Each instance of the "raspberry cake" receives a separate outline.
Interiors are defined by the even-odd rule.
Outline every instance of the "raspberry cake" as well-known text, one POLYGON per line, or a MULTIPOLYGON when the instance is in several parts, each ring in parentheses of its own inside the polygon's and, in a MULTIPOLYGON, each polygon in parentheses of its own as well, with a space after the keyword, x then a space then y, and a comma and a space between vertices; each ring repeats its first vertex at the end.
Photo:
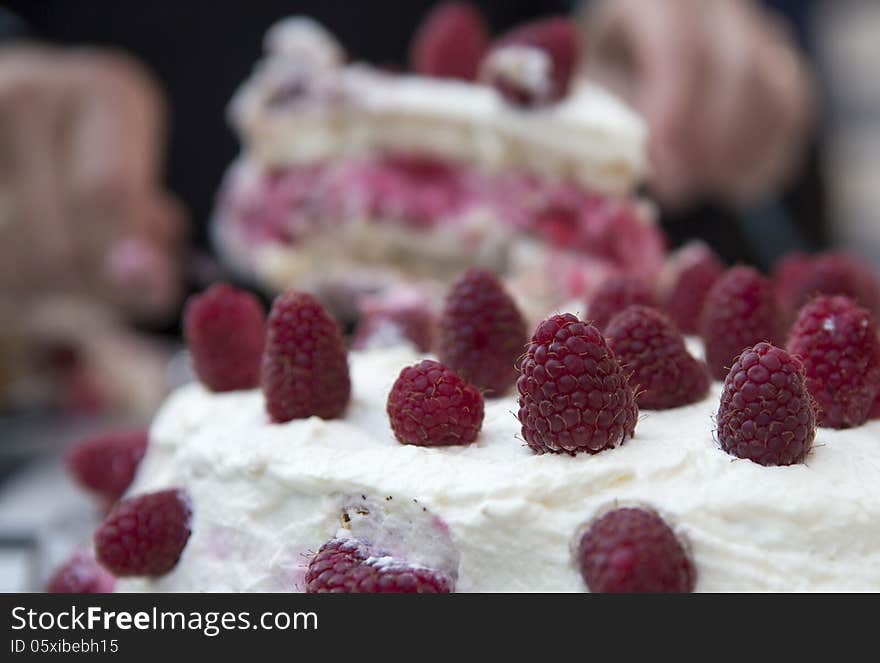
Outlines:
POLYGON ((577 29, 566 19, 551 19, 520 28, 490 43, 481 18, 456 3, 430 17, 415 38, 412 72, 396 73, 363 63, 346 63, 343 48, 320 26, 306 18, 289 18, 271 29, 266 39, 267 53, 230 104, 230 118, 241 139, 243 151, 224 179, 213 228, 217 244, 227 261, 276 291, 293 287, 318 293, 338 317, 364 295, 376 295, 403 283, 436 293, 472 264, 490 267, 516 288, 533 319, 550 307, 584 294, 610 272, 653 276, 661 266, 666 247, 649 205, 632 195, 645 173, 645 128, 640 118, 616 98, 578 75, 577 29), (529 89, 513 94, 511 86, 521 83, 529 89), (534 96, 527 91, 541 83, 534 96))
MULTIPOLYGON (((68 565, 78 571, 71 591, 108 586, 107 569, 117 576, 116 591, 442 592, 521 591, 664 592, 695 591, 880 591, 880 421, 867 419, 880 388, 880 340, 869 312, 845 296, 822 296, 803 307, 785 348, 760 341, 733 356, 724 382, 711 384, 700 341, 684 338, 667 315, 646 305, 631 305, 613 317, 605 334, 573 314, 553 314, 524 337, 516 375, 483 393, 439 360, 410 345, 348 351, 339 329, 313 296, 292 290, 276 298, 266 322, 265 347, 229 343, 255 324, 243 293, 218 285, 187 306, 187 336, 201 382, 182 387, 166 401, 150 430, 147 452, 127 495, 110 510, 94 539, 99 566, 79 553, 68 565), (212 390, 221 374, 242 376, 248 366, 260 373, 248 389, 212 390), (860 414, 840 427, 817 416, 825 410, 860 414), (849 366, 844 376, 820 367, 837 355, 849 366)), ((502 335, 519 338, 524 330, 508 321, 515 296, 498 297, 498 282, 472 269, 451 286, 441 316, 453 319, 470 302, 478 328, 494 340, 481 351, 489 366, 508 353, 502 335)), ((90 454, 74 453, 73 471, 88 477, 87 460, 104 447, 114 459, 138 444, 129 437, 89 444, 90 454)), ((481 344, 476 332, 439 343, 452 358, 481 344)))
MULTIPOLYGON (((663 592, 880 590, 880 420, 880 342, 872 312, 877 278, 845 256, 790 259, 769 279, 746 267, 725 268, 707 246, 692 242, 664 262, 663 240, 631 193, 643 171, 643 127, 622 104, 573 75, 572 26, 556 19, 515 31, 492 44, 479 16, 458 2, 439 9, 419 32, 412 57, 419 74, 394 74, 344 61, 342 49, 317 25, 297 18, 270 31, 268 58, 239 92, 232 109, 246 149, 227 177, 218 209, 216 235, 232 258, 281 291, 266 318, 252 296, 220 284, 188 303, 184 328, 198 381, 174 392, 158 412, 134 480, 94 534, 94 555, 81 551, 56 575, 58 591, 109 589, 121 591, 436 592, 521 591, 663 592), (359 309, 362 323, 349 344, 332 314, 359 309), (448 51, 450 34, 462 48, 448 51)), ((127 433, 84 443, 70 455, 70 471, 105 503, 116 499, 143 452, 143 439, 127 433), (111 481, 94 468, 118 465, 111 481)))

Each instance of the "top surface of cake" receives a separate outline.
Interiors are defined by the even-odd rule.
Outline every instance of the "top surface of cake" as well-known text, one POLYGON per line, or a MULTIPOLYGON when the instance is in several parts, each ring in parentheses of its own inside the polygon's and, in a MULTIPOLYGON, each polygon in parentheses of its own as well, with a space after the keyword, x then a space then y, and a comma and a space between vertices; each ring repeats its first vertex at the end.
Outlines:
MULTIPOLYGON (((410 306, 384 313, 401 334, 393 347, 349 351, 339 326, 314 296, 294 289, 277 296, 265 321, 252 295, 218 284, 188 304, 185 329, 200 384, 188 385, 172 395, 155 419, 144 461, 126 498, 116 503, 95 536, 97 559, 124 580, 122 589, 176 590, 375 591, 380 581, 391 591, 638 591, 875 590, 880 588, 880 340, 872 312, 847 295, 816 295, 800 308, 783 347, 761 339, 778 334, 772 282, 751 268, 735 267, 721 273, 703 297, 699 340, 684 337, 649 292, 634 297, 614 280, 588 303, 587 319, 597 318, 612 298, 616 314, 594 325, 571 313, 551 314, 528 333, 515 298, 488 269, 473 268, 454 281, 446 295, 433 342, 397 315, 418 312, 410 306), (121 535, 133 516, 162 526, 121 535), (720 348, 728 358, 721 376, 715 363, 720 348), (436 360, 403 339, 433 348, 436 360)), ((691 270, 676 279, 694 293, 691 270)), ((852 258, 836 257, 854 269, 852 258)))
POLYGON ((193 534, 175 570, 158 580, 125 580, 121 589, 152 591, 302 591, 307 562, 323 543, 346 527, 346 514, 371 511, 387 521, 397 517, 408 524, 409 537, 423 540, 405 552, 421 564, 454 566, 457 591, 584 591, 573 548, 585 525, 611 507, 647 505, 658 510, 687 541, 698 572, 696 591, 855 591, 880 589, 880 446, 880 420, 852 430, 820 430, 808 462, 786 467, 766 467, 725 454, 713 437, 721 385, 716 383, 708 397, 688 407, 642 413, 635 437, 621 447, 593 455, 534 455, 521 439, 515 396, 487 401, 482 433, 474 445, 432 448, 402 445, 394 439, 385 410, 387 395, 400 369, 418 360, 418 353, 404 347, 351 354, 352 402, 343 418, 327 421, 312 417, 280 424, 269 423, 259 391, 211 393, 195 383, 175 393, 160 412, 151 431, 151 446, 131 493, 185 486, 194 504, 193 534), (424 508, 432 518, 417 519, 424 508))

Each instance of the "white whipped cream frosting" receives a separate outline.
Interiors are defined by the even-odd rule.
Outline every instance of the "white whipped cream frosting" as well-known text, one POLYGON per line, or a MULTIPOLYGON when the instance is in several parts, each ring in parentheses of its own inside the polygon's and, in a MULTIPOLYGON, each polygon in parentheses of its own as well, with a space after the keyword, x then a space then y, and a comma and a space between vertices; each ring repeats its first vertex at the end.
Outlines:
POLYGON ((415 563, 457 563, 456 591, 586 591, 573 554, 579 531, 596 516, 616 505, 649 505, 662 514, 689 546, 697 569, 696 591, 880 591, 880 421, 845 431, 820 429, 807 463, 788 467, 765 467, 727 455, 712 438, 721 384, 716 383, 704 402, 668 411, 642 411, 634 438, 614 450, 576 456, 534 455, 521 440, 515 393, 487 403, 479 441, 468 447, 424 448, 400 445, 392 435, 385 410, 386 397, 401 368, 420 359, 412 349, 398 348, 350 353, 353 398, 344 419, 328 421, 314 418, 279 424, 269 423, 259 390, 214 394, 197 384, 186 385, 169 398, 152 426, 150 447, 130 493, 182 486, 191 494, 194 508, 193 533, 176 568, 161 579, 121 581, 121 591, 301 591, 309 556, 340 530, 343 507, 364 497, 369 504, 383 504, 403 522, 409 517, 394 504, 418 505, 444 523, 449 537, 432 528, 409 528, 406 537, 435 537, 437 545, 423 546, 415 563), (429 560, 433 548, 442 559, 429 560))

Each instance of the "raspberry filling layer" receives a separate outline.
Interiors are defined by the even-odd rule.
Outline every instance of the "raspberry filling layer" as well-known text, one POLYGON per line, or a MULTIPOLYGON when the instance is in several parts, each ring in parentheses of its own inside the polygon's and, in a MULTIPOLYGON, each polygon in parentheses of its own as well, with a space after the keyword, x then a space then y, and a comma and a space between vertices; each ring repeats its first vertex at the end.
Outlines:
POLYGON ((387 155, 272 170, 246 189, 229 185, 221 196, 224 222, 235 224, 238 236, 252 244, 277 243, 293 246, 305 244, 316 235, 339 232, 353 219, 420 232, 460 233, 464 250, 469 249, 467 227, 477 214, 504 229, 541 239, 553 248, 562 248, 608 261, 629 272, 652 274, 658 269, 665 254, 665 240, 660 229, 643 218, 644 214, 633 201, 611 198, 587 191, 570 182, 551 182, 523 172, 487 173, 463 164, 419 156, 387 155))

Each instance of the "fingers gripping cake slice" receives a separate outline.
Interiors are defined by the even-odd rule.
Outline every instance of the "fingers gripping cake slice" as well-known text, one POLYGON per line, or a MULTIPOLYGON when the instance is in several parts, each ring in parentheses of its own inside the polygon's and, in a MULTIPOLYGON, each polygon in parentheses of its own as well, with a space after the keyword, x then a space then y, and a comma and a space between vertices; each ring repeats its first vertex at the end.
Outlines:
MULTIPOLYGON (((622 271, 651 277, 661 266, 665 244, 648 205, 632 195, 645 173, 645 128, 640 118, 609 93, 575 75, 558 98, 528 106, 510 99, 504 88, 485 82, 387 71, 364 63, 345 63, 342 49, 322 27, 306 19, 290 19, 269 31, 266 56, 235 96, 229 114, 242 142, 242 154, 228 171, 219 198, 214 227, 215 240, 228 261, 278 291, 291 286, 318 292, 349 293, 352 298, 380 293, 402 282, 421 284, 435 293, 469 265, 488 266, 514 284, 533 314, 583 294, 609 273, 622 271)), ((483 57, 484 68, 494 59, 483 57)))

